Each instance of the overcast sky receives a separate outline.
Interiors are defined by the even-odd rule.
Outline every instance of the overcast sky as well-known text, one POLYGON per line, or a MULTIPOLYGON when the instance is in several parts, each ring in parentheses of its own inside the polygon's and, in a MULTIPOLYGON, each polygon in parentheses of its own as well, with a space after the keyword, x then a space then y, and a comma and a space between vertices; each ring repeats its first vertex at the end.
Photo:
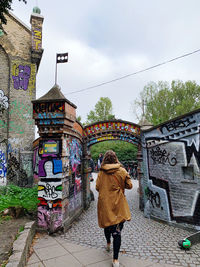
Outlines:
POLYGON ((101 97, 109 97, 113 105, 113 112, 117 118, 138 123, 137 119, 131 108, 133 102, 148 82, 161 80, 170 82, 174 79, 187 80, 194 80, 200 85, 200 53, 179 60, 160 67, 101 87, 75 94, 68 93, 79 90, 129 74, 198 49, 200 48, 200 0, 194 0, 78 0, 69 1, 65 0, 27 0, 28 4, 14 0, 12 6, 14 15, 30 27, 30 17, 33 7, 37 5, 41 9, 41 13, 44 17, 43 32, 43 46, 44 52, 37 77, 37 99, 52 88, 55 82, 55 69, 56 53, 69 52, 69 63, 58 64, 58 82, 64 95, 77 106, 77 115, 81 115, 83 123, 86 119, 87 115, 101 97))

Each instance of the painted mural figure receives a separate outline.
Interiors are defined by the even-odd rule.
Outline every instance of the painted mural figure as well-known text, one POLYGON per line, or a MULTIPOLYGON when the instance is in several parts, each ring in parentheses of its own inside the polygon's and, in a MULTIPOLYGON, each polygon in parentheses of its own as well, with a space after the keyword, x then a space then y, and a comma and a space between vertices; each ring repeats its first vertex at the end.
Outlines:
POLYGON ((131 215, 128 204, 124 194, 124 189, 132 189, 132 184, 131 179, 127 171, 123 168, 118 159, 114 151, 110 150, 105 153, 98 177, 96 183, 96 189, 99 193, 97 211, 98 209, 98 223, 101 228, 104 228, 104 232, 107 243, 107 251, 110 251, 111 239, 111 234, 113 238, 113 247, 114 249, 112 267, 118 267, 119 265, 118 256, 121 244, 121 233, 125 221, 131 221, 131 215))
POLYGON ((26 90, 28 89, 29 79, 31 74, 31 70, 30 66, 26 65, 19 65, 18 67, 14 68, 14 75, 12 75, 13 80, 14 84, 14 88, 17 89, 21 89, 26 90))

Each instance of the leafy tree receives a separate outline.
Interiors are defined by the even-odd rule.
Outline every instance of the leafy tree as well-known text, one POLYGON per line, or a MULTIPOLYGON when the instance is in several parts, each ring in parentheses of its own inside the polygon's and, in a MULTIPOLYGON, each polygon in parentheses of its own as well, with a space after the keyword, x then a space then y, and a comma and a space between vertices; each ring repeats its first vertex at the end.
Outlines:
MULTIPOLYGON (((7 22, 6 17, 5 19, 5 14, 8 14, 9 10, 12 10, 11 5, 13 1, 14 0, 1 0, 0 5, 0 24, 6 24, 7 22)), ((27 3, 27 1, 25 0, 17 0, 20 1, 24 1, 22 2, 27 3)))
POLYGON ((127 161, 136 161, 137 157, 137 147, 132 144, 122 141, 105 141, 96 144, 92 146, 91 147, 90 152, 91 150, 91 155, 94 161, 97 162, 99 154, 101 153, 105 154, 106 151, 111 149, 111 150, 115 151, 120 162, 127 161))
POLYGON ((96 103, 95 108, 95 109, 90 111, 88 115, 87 113, 87 120, 86 122, 87 124, 94 123, 98 121, 106 120, 115 119, 115 117, 112 113, 112 104, 111 100, 107 97, 101 97, 99 101, 96 103))
POLYGON ((81 122, 81 118, 82 119, 80 115, 75 119, 80 122, 81 122))
POLYGON ((163 122, 178 116, 182 115, 198 108, 200 108, 200 87, 195 81, 191 81, 183 82, 179 80, 173 80, 170 84, 166 82, 160 81, 158 83, 152 82, 146 85, 141 93, 139 98, 135 102, 135 107, 143 110, 141 115, 137 118, 141 119, 144 117, 150 122, 154 125, 156 125, 163 122))

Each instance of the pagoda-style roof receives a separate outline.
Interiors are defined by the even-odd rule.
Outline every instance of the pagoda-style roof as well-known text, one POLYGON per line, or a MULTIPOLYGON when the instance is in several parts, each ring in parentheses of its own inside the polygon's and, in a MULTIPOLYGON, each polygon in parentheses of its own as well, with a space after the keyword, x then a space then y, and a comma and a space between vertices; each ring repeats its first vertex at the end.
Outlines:
POLYGON ((33 100, 32 103, 36 103, 49 102, 62 101, 66 102, 75 108, 77 108, 76 105, 75 105, 67 99, 66 98, 61 91, 61 87, 60 89, 59 85, 55 84, 47 93, 38 99, 37 100, 33 100))

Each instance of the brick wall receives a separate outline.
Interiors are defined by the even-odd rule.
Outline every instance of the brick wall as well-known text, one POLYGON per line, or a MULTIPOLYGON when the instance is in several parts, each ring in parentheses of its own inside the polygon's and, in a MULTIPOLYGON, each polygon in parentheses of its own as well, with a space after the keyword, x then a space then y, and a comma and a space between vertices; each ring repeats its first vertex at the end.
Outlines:
POLYGON ((1 169, 3 168, 0 164, 0 175, 6 179, 8 183, 13 183, 22 186, 30 186, 33 181, 32 161, 33 157, 32 146, 35 137, 34 128, 35 130, 34 121, 32 118, 32 105, 31 101, 35 99, 36 95, 36 82, 37 64, 32 59, 32 31, 20 21, 12 15, 10 13, 7 17, 7 24, 3 25, 4 35, 0 39, 0 92, 0 96, 5 107, 0 116, 0 144, 4 142, 0 149, 0 153, 5 156, 5 160, 6 172, 1 169))

